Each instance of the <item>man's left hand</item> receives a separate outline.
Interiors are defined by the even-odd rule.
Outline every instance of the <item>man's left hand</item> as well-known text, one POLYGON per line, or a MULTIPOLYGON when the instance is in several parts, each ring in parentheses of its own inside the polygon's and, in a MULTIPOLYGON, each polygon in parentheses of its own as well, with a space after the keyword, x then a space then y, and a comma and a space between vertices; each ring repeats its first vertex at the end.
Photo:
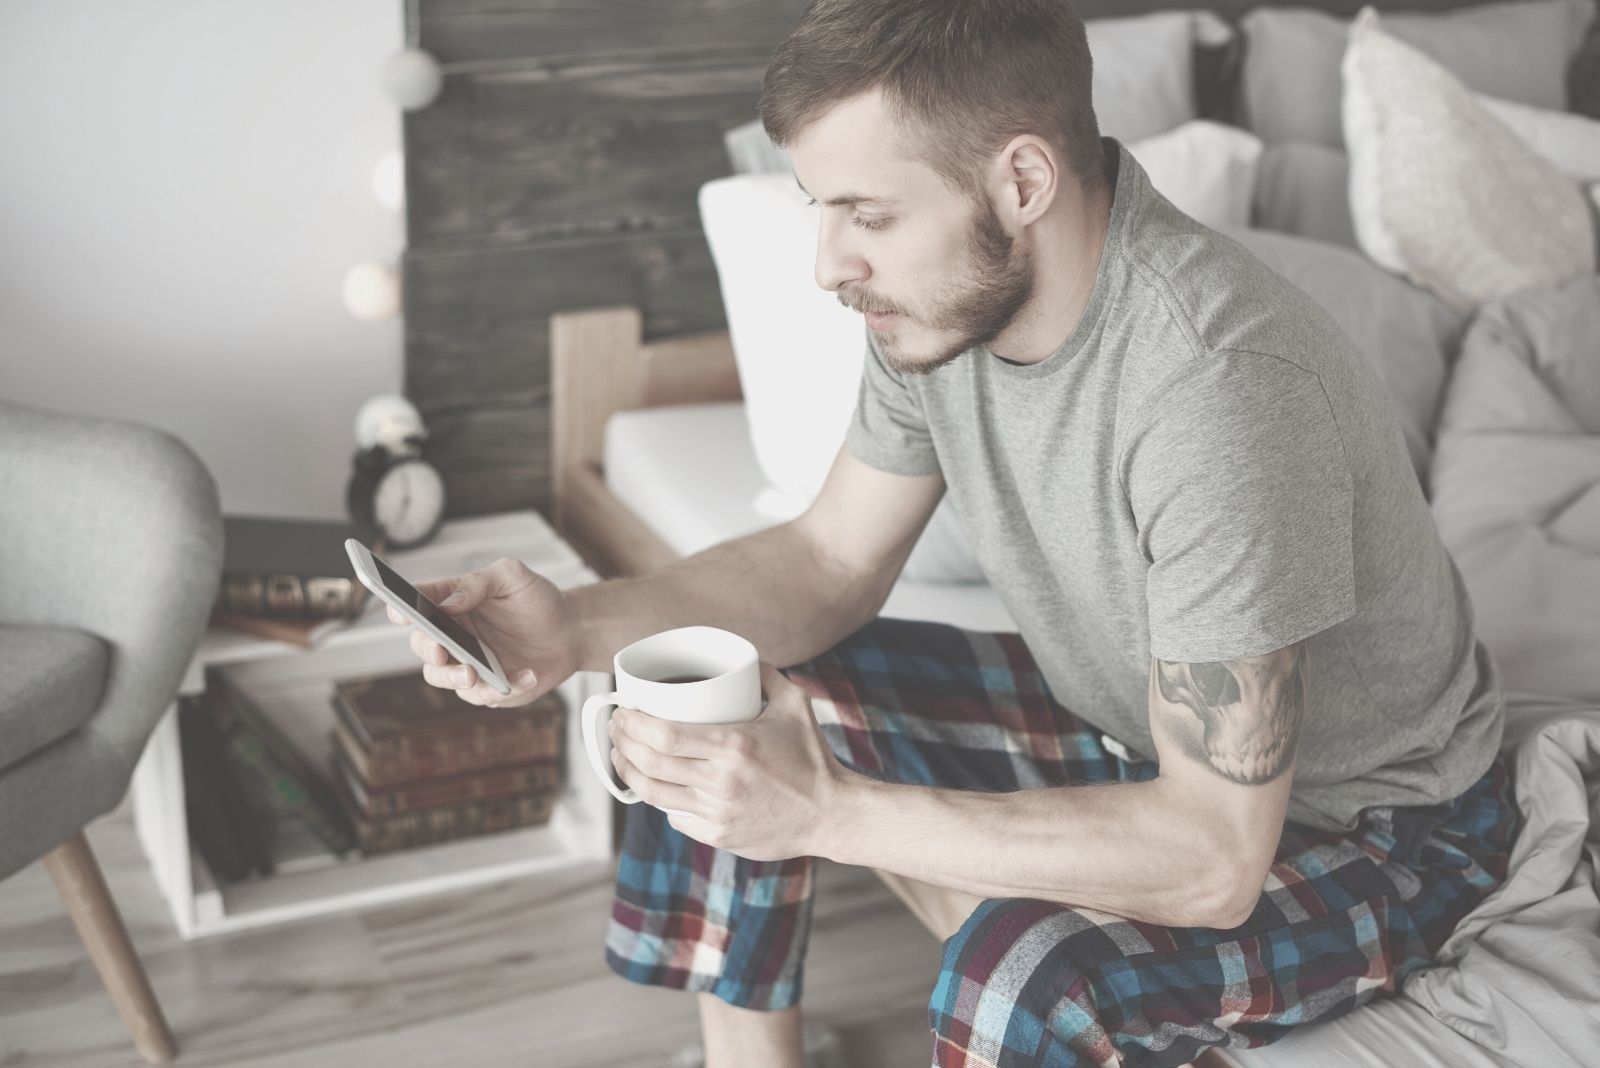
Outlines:
POLYGON ((764 661, 759 665, 767 706, 754 721, 728 724, 696 724, 665 720, 634 709, 617 709, 612 715, 612 759, 619 777, 646 803, 667 811, 671 827, 701 842, 751 860, 764 861, 819 854, 819 842, 848 790, 850 772, 837 760, 821 736, 806 692, 764 661))

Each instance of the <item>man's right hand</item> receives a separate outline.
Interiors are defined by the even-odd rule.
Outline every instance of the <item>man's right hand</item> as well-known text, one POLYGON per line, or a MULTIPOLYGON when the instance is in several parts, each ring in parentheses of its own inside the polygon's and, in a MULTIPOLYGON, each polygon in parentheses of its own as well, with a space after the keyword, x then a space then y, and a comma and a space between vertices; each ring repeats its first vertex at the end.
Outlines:
POLYGON ((432 685, 455 690, 464 701, 493 708, 526 705, 564 682, 578 667, 581 636, 576 612, 562 590, 518 560, 503 557, 485 567, 462 576, 415 583, 417 590, 495 651, 513 693, 504 696, 479 679, 475 667, 457 662, 442 646, 390 606, 386 610, 391 622, 411 627, 410 646, 422 661, 424 679, 432 685))

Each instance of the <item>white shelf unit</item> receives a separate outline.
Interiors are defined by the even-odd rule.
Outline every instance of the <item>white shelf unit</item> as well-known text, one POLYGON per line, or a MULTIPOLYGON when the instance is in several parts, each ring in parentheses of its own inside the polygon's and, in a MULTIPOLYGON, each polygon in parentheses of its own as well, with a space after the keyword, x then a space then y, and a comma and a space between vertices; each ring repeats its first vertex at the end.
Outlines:
MULTIPOLYGON (((357 856, 327 865, 219 886, 189 841, 176 700, 158 725, 133 774, 132 801, 139 837, 181 936, 190 939, 418 897, 612 858, 611 797, 590 771, 579 734, 578 711, 589 694, 611 690, 610 674, 579 672, 559 689, 568 707, 565 782, 547 824, 366 858, 357 856)), ((408 629, 389 623, 382 601, 370 596, 360 620, 326 634, 312 649, 216 628, 206 633, 180 685, 179 698, 203 693, 206 666, 223 667, 309 757, 324 751, 334 717, 329 698, 334 681, 411 667, 422 670, 408 643, 408 629)), ((465 573, 505 556, 517 558, 564 589, 598 580, 537 512, 526 511, 449 522, 434 541, 418 549, 383 554, 402 573, 419 581, 465 573)))

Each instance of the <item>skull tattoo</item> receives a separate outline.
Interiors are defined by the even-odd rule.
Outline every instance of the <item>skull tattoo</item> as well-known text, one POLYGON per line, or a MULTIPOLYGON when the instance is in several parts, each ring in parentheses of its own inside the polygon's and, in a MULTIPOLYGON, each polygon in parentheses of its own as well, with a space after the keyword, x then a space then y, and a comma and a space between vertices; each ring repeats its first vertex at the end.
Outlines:
POLYGON ((1161 695, 1168 703, 1189 708, 1203 727, 1204 758, 1219 775, 1244 785, 1266 784, 1280 775, 1292 761, 1305 702, 1305 645, 1304 641, 1268 654, 1228 661, 1187 663, 1156 660, 1156 680, 1161 695))

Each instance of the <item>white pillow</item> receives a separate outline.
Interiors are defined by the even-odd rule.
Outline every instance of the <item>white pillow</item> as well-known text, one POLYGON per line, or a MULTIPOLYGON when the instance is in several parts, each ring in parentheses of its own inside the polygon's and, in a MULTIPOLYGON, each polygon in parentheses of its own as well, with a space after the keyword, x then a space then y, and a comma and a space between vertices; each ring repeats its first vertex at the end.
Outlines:
MULTIPOLYGON (((814 500, 842 444, 856 399, 867 345, 864 319, 817 285, 812 271, 821 209, 808 205, 792 174, 761 173, 712 180, 698 191, 702 223, 717 269, 757 464, 771 485, 753 502, 758 510, 778 522, 799 514, 814 500)), ((930 582, 974 582, 984 580, 948 497, 939 506, 901 573, 905 579, 930 582)))
POLYGON ((1562 172, 1583 182, 1600 181, 1600 120, 1573 113, 1533 107, 1476 93, 1474 98, 1534 151, 1556 165, 1562 172))
POLYGON ((1258 136, 1243 129, 1205 120, 1192 120, 1166 132, 1126 146, 1148 174, 1153 186, 1182 211, 1211 228, 1249 226, 1259 158, 1264 144, 1258 136))
MULTIPOLYGON (((778 521, 798 515, 814 500, 843 441, 857 397, 866 347, 863 318, 816 284, 813 271, 820 209, 808 205, 791 172, 735 175, 710 181, 699 190, 700 217, 717 270, 757 463, 770 485, 754 503, 759 511, 778 521)), ((1158 189, 1183 208, 1187 203, 1222 226, 1237 211, 1240 225, 1248 221, 1249 186, 1238 192, 1231 185, 1253 178, 1253 163, 1261 145, 1252 135, 1197 120, 1167 134, 1128 146, 1138 159, 1154 161, 1160 173, 1152 175, 1158 189)), ((931 582, 976 582, 984 579, 949 499, 943 501, 907 562, 904 578, 931 582)))
POLYGON ((1590 209, 1579 186, 1517 137, 1447 70, 1417 50, 1383 31, 1377 13, 1368 6, 1354 19, 1343 63, 1342 119, 1350 164, 1350 203, 1358 241, 1372 260, 1424 287, 1464 315, 1485 302, 1525 288, 1556 283, 1594 268, 1595 244, 1590 209))

